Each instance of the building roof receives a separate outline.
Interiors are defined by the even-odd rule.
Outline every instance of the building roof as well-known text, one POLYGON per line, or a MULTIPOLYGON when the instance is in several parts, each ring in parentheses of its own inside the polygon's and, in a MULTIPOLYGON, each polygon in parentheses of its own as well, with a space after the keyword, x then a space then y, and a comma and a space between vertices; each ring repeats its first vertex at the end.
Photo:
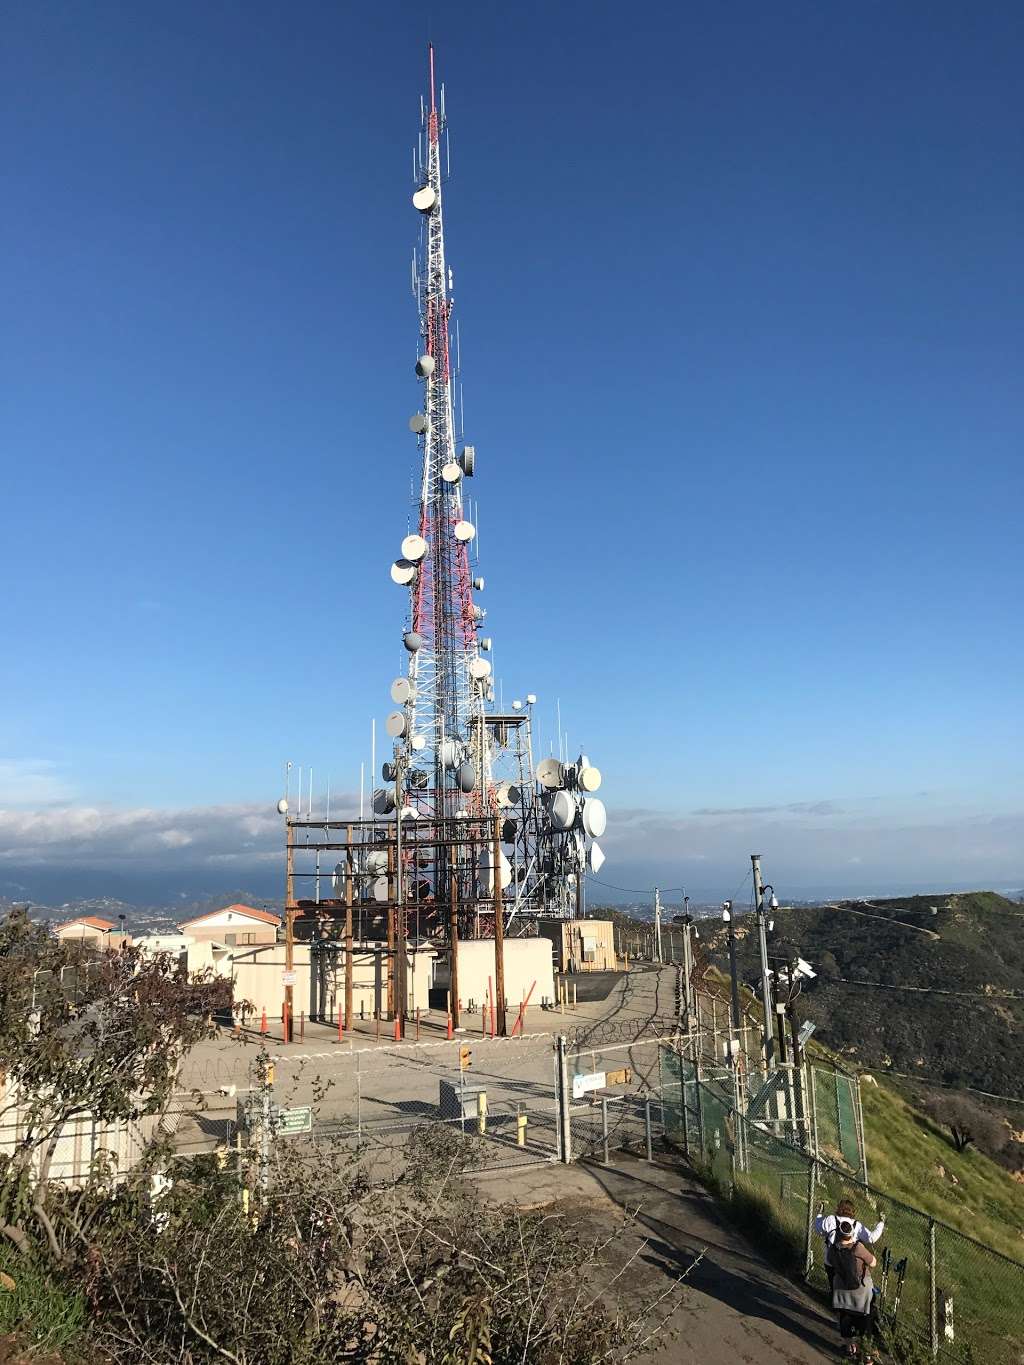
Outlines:
POLYGON ((80 916, 56 925, 57 930, 64 929, 76 925, 83 925, 106 932, 115 928, 114 922, 93 916, 80 916))
POLYGON ((182 929, 201 924, 210 919, 227 912, 262 922, 277 927, 281 924, 280 917, 264 910, 240 904, 232 904, 206 913, 179 926, 182 929))

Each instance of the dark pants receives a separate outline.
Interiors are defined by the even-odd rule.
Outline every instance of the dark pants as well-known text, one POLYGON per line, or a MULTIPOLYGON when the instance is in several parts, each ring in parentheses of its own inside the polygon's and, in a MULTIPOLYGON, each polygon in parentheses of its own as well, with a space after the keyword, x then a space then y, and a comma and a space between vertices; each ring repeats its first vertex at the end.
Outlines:
POLYGON ((828 1282, 828 1295, 830 1302, 832 1297, 835 1271, 833 1265, 825 1264, 825 1270, 828 1282))
POLYGON ((840 1309, 839 1314, 839 1328, 841 1337, 845 1340, 854 1340, 863 1336, 869 1331, 871 1319, 869 1315, 849 1312, 840 1309))

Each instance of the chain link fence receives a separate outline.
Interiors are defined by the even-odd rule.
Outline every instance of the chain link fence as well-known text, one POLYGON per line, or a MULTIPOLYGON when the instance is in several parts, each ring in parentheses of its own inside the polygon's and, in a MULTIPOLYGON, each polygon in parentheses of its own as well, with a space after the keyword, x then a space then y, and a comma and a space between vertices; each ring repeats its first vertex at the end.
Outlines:
POLYGON ((833 1210, 841 1198, 852 1199, 862 1222, 870 1227, 885 1216, 885 1234, 874 1250, 879 1262, 874 1275, 882 1320, 917 1342, 926 1357, 973 1365, 1019 1365, 1024 1359, 1024 1266, 872 1186, 864 1177, 863 1128, 855 1079, 821 1068, 810 1068, 809 1090, 816 1098, 820 1152, 784 1139, 763 1119, 741 1113, 724 1089, 722 1078, 697 1079, 697 1064, 673 1048, 660 1048, 661 1113, 665 1138, 684 1152, 715 1188, 772 1227, 782 1251, 813 1285, 825 1291, 824 1244, 813 1228, 817 1212, 833 1210))

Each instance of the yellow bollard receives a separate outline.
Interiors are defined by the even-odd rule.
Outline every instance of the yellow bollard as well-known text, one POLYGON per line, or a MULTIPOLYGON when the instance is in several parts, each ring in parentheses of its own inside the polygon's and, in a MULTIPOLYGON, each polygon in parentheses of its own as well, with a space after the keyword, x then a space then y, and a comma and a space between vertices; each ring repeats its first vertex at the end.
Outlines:
POLYGON ((526 1114, 519 1114, 517 1117, 517 1145, 524 1148, 526 1144, 526 1139, 528 1118, 526 1114))
POLYGON ((486 1132, 487 1120, 487 1101, 486 1092, 480 1092, 477 1097, 477 1104, 478 1114, 477 1121, 479 1134, 483 1136, 486 1132))

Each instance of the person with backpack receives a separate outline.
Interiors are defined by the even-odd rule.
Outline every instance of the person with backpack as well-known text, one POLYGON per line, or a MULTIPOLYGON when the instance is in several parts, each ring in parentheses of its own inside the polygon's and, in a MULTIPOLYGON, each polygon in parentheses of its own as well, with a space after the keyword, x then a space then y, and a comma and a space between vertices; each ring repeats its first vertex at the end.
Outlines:
POLYGON ((833 1273, 832 1282, 832 1303, 838 1314, 840 1336, 847 1345, 846 1355, 853 1360, 863 1360, 863 1365, 873 1365, 873 1358, 868 1348, 861 1358, 859 1341, 869 1331, 874 1288, 871 1271, 877 1263, 874 1255, 857 1236, 855 1218, 848 1216, 836 1216, 836 1235, 831 1249, 833 1273))
POLYGON ((843 1199, 838 1203, 834 1214, 824 1215, 820 1204, 815 1223, 815 1232, 824 1238, 825 1245, 824 1262, 830 1297, 832 1292, 834 1271, 832 1260, 832 1248, 837 1236, 837 1222, 839 1218, 846 1218, 854 1221, 856 1240, 870 1246, 881 1238, 885 1230, 885 1221, 883 1217, 873 1229, 868 1229, 856 1219, 855 1207, 851 1200, 843 1199))

